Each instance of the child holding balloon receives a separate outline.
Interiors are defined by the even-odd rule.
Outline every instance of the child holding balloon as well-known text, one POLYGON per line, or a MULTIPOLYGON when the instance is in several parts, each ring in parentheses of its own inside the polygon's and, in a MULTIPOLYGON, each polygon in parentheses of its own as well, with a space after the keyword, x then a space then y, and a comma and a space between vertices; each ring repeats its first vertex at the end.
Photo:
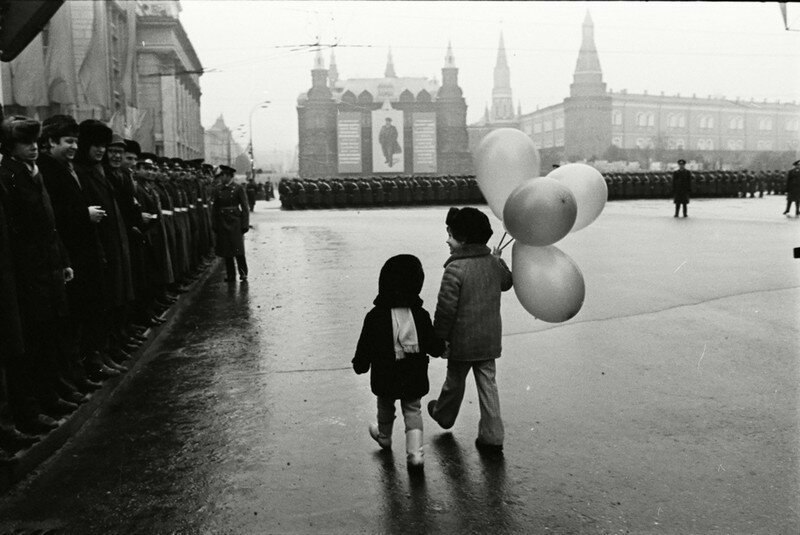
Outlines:
POLYGON ((449 429, 454 425, 464 394, 467 374, 472 370, 478 391, 480 411, 478 436, 475 443, 480 452, 497 453, 502 451, 504 436, 497 385, 495 360, 500 357, 502 329, 500 311, 501 293, 512 288, 512 273, 502 258, 499 247, 491 251, 486 244, 493 233, 488 217, 476 208, 466 207, 461 209, 450 208, 446 220, 448 236, 447 242, 451 255, 446 262, 434 317, 434 331, 446 342, 447 374, 439 398, 428 402, 428 413, 442 428, 449 429))
POLYGON ((421 413, 421 397, 429 392, 428 355, 439 356, 444 352, 444 342, 435 336, 429 313, 423 307, 419 296, 424 280, 424 273, 420 260, 413 255, 401 254, 386 261, 379 275, 379 292, 374 301, 374 308, 367 313, 352 363, 356 374, 363 374, 371 369, 371 390, 377 397, 377 423, 369 426, 370 436, 384 449, 391 449, 392 428, 395 417, 395 403, 399 398, 405 423, 407 462, 409 468, 421 468, 424 462, 422 446, 423 438, 423 425, 421 413))

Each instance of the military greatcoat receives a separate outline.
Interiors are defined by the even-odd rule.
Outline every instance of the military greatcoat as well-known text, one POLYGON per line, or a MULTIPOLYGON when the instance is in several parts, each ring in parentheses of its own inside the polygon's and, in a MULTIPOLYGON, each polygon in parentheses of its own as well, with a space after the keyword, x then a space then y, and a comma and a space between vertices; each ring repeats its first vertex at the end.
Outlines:
POLYGON ((231 257, 245 255, 243 235, 249 228, 249 211, 247 198, 244 188, 233 182, 221 186, 215 191, 213 199, 213 227, 216 238, 216 254, 220 257, 231 257))

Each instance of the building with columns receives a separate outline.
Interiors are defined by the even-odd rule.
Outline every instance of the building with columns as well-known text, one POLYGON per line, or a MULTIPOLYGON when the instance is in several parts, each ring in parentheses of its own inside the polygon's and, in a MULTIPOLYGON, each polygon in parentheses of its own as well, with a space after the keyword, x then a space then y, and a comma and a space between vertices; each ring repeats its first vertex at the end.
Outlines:
POLYGON ((458 73, 452 47, 448 45, 442 72, 442 81, 420 77, 401 77, 397 75, 392 55, 389 50, 384 76, 379 78, 340 79, 338 66, 332 52, 328 69, 320 52, 317 53, 312 71, 312 87, 298 97, 297 106, 299 133, 298 159, 299 175, 305 177, 353 176, 380 174, 404 175, 419 174, 464 174, 472 172, 472 161, 468 146, 466 119, 467 106, 458 83, 458 73))
POLYGON ((80 121, 90 118, 101 120, 125 137, 137 140, 145 151, 171 157, 198 158, 203 156, 204 135, 200 120, 200 78, 202 66, 179 19, 181 8, 179 0, 111 0, 100 2, 74 0, 64 3, 36 37, 15 60, 2 64, 2 102, 6 114, 22 114, 42 120, 54 114, 70 114, 80 121))
MULTIPOLYGON (((517 127, 530 136, 542 155, 543 173, 554 163, 585 160, 637 160, 646 166, 658 162, 673 162, 679 158, 692 159, 710 167, 730 168, 769 167, 768 163, 788 166, 800 156, 800 104, 793 102, 756 102, 752 100, 731 100, 717 94, 706 97, 641 93, 636 94, 608 89, 604 80, 599 55, 595 45, 593 21, 588 11, 582 26, 582 40, 568 96, 561 102, 526 113, 517 113, 517 127)), ((494 114, 495 95, 506 92, 505 79, 498 80, 497 72, 507 68, 501 37, 501 51, 498 55, 493 94, 493 113, 470 127, 470 146, 474 148, 486 133, 496 128, 512 125, 494 114)))

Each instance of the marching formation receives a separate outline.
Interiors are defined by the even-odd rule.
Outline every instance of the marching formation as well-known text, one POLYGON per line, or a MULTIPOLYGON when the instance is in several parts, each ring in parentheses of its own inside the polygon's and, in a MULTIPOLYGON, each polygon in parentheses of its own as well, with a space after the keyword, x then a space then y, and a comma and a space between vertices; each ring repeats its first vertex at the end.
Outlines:
POLYGON ((125 362, 145 339, 147 329, 164 323, 163 312, 209 267, 214 243, 213 167, 198 160, 169 159, 142 152, 137 142, 124 139, 99 120, 87 120, 78 124, 71 116, 57 115, 40 122, 22 115, 6 118, 0 127, 0 412, 0 461, 31 445, 55 427, 106 380, 127 371, 125 362))
MULTIPOLYGON (((279 182, 278 191, 282 209, 291 210, 360 207, 381 207, 423 205, 473 204, 486 203, 473 175, 449 175, 445 176, 379 176, 355 178, 283 179, 279 182)), ((767 194, 777 195, 787 193, 787 181, 786 172, 778 171, 692 171, 692 196, 697 197, 762 197, 767 194)), ((610 200, 657 198, 670 199, 673 195, 673 172, 613 172, 604 174, 610 200)))

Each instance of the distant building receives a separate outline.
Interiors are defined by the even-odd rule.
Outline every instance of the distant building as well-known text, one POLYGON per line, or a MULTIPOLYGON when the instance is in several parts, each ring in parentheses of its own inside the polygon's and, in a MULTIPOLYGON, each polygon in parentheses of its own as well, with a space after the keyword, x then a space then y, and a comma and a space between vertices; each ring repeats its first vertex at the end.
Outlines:
POLYGON ((448 47, 442 72, 442 82, 421 77, 397 77, 390 50, 384 75, 380 78, 340 80, 335 55, 331 55, 330 68, 326 70, 321 52, 317 54, 312 72, 312 87, 298 98, 297 106, 299 130, 298 165, 300 177, 317 177, 342 175, 403 174, 461 174, 473 171, 469 149, 466 124, 466 104, 458 83, 458 73, 451 47, 448 47))
POLYGON ((553 163, 583 160, 640 160, 647 164, 656 160, 673 161, 680 157, 697 159, 718 167, 752 166, 757 160, 789 163, 800 154, 800 107, 797 103, 763 102, 731 100, 721 96, 691 97, 629 93, 625 90, 614 92, 606 88, 595 43, 593 22, 588 12, 583 24, 583 35, 569 96, 561 102, 513 118, 500 116, 495 111, 497 95, 506 93, 510 99, 510 89, 504 86, 505 76, 498 78, 498 70, 506 69, 502 38, 495 75, 493 112, 469 127, 470 145, 473 149, 487 133, 496 128, 507 126, 519 128, 531 137, 541 154, 543 171, 553 163))
POLYGON ((205 130, 205 140, 204 144, 205 148, 205 162, 215 166, 222 165, 233 167, 240 173, 244 173, 250 169, 249 158, 242 147, 233 138, 232 132, 227 126, 222 115, 220 115, 215 122, 213 126, 205 130))
POLYGON ((203 134, 200 119, 200 78, 202 66, 179 20, 180 0, 111 0, 103 2, 66 1, 39 34, 14 61, 2 64, 4 113, 28 115, 42 120, 54 114, 70 114, 80 121, 89 118, 101 120, 126 137, 137 140, 145 151, 171 157, 194 158, 203 156, 203 134))

